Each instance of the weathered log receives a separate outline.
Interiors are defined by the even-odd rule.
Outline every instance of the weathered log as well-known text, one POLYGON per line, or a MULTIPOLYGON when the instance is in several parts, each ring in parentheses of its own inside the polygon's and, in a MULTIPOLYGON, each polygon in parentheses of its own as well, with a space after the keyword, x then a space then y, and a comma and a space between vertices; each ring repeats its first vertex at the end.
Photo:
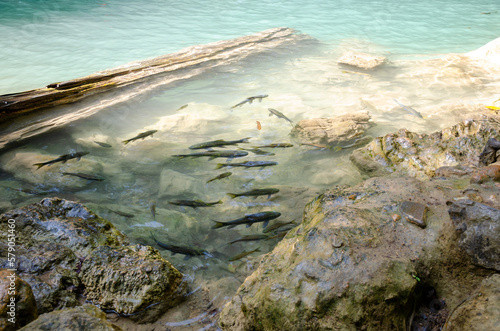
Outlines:
POLYGON ((248 56, 275 48, 282 45, 295 43, 302 40, 312 38, 305 35, 295 33, 291 28, 275 28, 248 36, 201 45, 186 48, 178 52, 150 59, 129 63, 116 68, 99 72, 77 79, 50 84, 43 88, 0 96, 0 124, 4 124, 4 128, 0 127, 0 131, 4 131, 0 139, 0 150, 8 144, 55 128, 81 118, 89 116, 106 107, 122 102, 149 91, 156 87, 195 76, 215 67, 236 62, 248 56), (106 92, 114 91, 126 87, 127 89, 111 97, 87 102, 75 107, 53 111, 54 107, 72 103, 106 92), (29 119, 21 121, 27 123, 7 123, 22 115, 29 115, 29 119), (33 116, 40 117, 34 120, 33 116))

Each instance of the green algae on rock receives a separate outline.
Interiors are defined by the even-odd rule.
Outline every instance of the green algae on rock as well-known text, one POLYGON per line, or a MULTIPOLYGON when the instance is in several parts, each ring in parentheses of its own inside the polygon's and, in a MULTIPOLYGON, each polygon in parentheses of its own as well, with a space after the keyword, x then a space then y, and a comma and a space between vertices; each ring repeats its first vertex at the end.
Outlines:
MULTIPOLYGON (((159 252, 152 247, 139 245, 127 247, 129 240, 109 222, 101 218, 81 204, 57 198, 46 198, 40 202, 10 211, 0 215, 0 231, 6 231, 10 220, 14 220, 17 234, 16 249, 18 254, 17 265, 19 276, 31 285, 36 300, 39 313, 45 313, 57 309, 79 305, 77 298, 83 288, 90 299, 104 307, 122 314, 127 314, 139 321, 152 321, 173 305, 183 298, 185 287, 182 274, 160 256, 159 252)), ((1 257, 0 267, 8 267, 8 262, 6 257, 1 257)), ((0 250, 5 252, 8 245, 2 244, 0 250)))
POLYGON ((369 176, 384 176, 397 170, 414 177, 421 179, 428 179, 434 176, 435 170, 444 166, 454 166, 458 164, 475 167, 478 163, 480 154, 487 141, 492 137, 500 135, 500 123, 497 117, 484 116, 477 119, 469 119, 451 127, 432 134, 422 134, 411 132, 405 129, 376 138, 368 145, 353 152, 350 158, 354 165, 369 176))
POLYGON ((151 246, 138 245, 115 247, 101 246, 92 251, 82 264, 81 275, 81 281, 84 286, 87 299, 105 310, 112 310, 142 323, 154 321, 164 311, 181 301, 186 291, 186 284, 183 280, 183 275, 167 261, 163 259, 158 251, 151 246))
MULTIPOLYGON (((455 182, 464 179, 445 179, 437 185, 430 181, 422 182, 414 178, 394 174, 386 178, 372 178, 352 188, 337 187, 322 194, 306 206, 302 224, 288 233, 272 252, 264 256, 257 270, 247 278, 231 301, 226 305, 221 313, 219 324, 223 330, 243 329, 248 330, 309 329, 320 330, 402 330, 407 328, 422 285, 432 286, 449 307, 453 308, 477 286, 485 276, 491 275, 492 271, 474 266, 463 259, 463 253, 457 246, 457 240, 452 221, 448 217, 447 201, 463 193, 455 182), (428 213, 429 222, 425 229, 391 218, 402 201, 414 200, 418 196, 420 204, 432 205, 432 213, 428 213), (444 185, 451 189, 443 190, 444 185)), ((480 187, 477 194, 488 197, 492 191, 480 187)))

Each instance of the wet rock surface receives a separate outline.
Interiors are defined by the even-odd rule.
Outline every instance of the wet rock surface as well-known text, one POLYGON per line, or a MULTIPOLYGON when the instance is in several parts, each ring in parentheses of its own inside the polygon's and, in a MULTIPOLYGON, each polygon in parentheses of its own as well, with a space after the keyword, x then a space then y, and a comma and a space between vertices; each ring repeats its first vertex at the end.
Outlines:
POLYGON ((36 319, 38 315, 35 298, 29 284, 17 276, 14 272, 7 269, 0 269, 0 329, 5 331, 16 330, 36 319))
POLYGON ((85 294, 87 299, 105 310, 112 310, 119 314, 128 315, 133 319, 140 322, 152 322, 167 309, 178 303, 186 292, 186 284, 181 273, 174 268, 169 262, 163 259, 157 250, 149 246, 137 245, 121 247, 100 246, 90 253, 82 264, 81 273, 81 281, 85 288, 85 294))
POLYGON ((473 331, 486 330, 497 330, 500 324, 500 274, 495 274, 484 280, 476 290, 453 311, 445 326, 446 331, 454 331, 469 330, 473 331))
MULTIPOLYGON (((36 300, 36 307, 39 313, 45 313, 58 309, 80 305, 79 296, 86 293, 91 300, 105 308, 124 314, 133 315, 138 321, 153 320, 183 297, 185 286, 182 281, 183 275, 168 262, 161 257, 158 251, 148 246, 126 246, 129 240, 109 222, 101 218, 79 203, 57 198, 46 198, 40 202, 2 214, 0 218, 0 230, 6 231, 14 219, 16 233, 17 275, 30 285, 36 300)), ((0 260, 0 267, 9 268, 7 254, 3 254, 0 260)), ((8 249, 7 245, 1 244, 0 251, 5 253, 8 249)))
POLYGON ((442 131, 431 134, 418 134, 404 129, 376 138, 368 145, 353 152, 350 159, 361 171, 371 176, 383 176, 395 171, 399 171, 420 179, 428 179, 434 176, 436 169, 445 166, 457 166, 476 167, 479 162, 479 155, 490 137, 500 135, 500 122, 497 117, 491 117, 483 116, 482 119, 467 120, 442 131))
POLYGON ((449 213, 459 235, 459 246, 463 249, 476 265, 500 271, 500 232, 500 210, 483 204, 466 199, 462 199, 457 201, 448 203, 450 206, 449 213))
POLYGON ((367 70, 370 70, 380 66, 387 60, 384 56, 378 56, 370 54, 359 52, 348 52, 339 58, 338 63, 342 65, 347 65, 367 70))
POLYGON ((21 330, 29 331, 56 330, 85 330, 108 331, 119 331, 123 329, 106 321, 106 315, 98 308, 89 304, 78 307, 59 310, 44 314, 34 321, 22 328, 21 330))
POLYGON ((344 115, 333 118, 319 118, 302 120, 297 123, 291 132, 291 136, 295 137, 299 142, 304 143, 324 144, 334 146, 343 143, 353 142, 357 138, 363 135, 371 126, 369 122, 371 116, 366 112, 361 113, 344 115))
POLYGON ((357 186, 349 188, 341 187, 328 191, 311 202, 306 208, 302 225, 289 232, 273 251, 263 258, 257 270, 247 278, 231 301, 223 308, 219 324, 224 330, 245 329, 265 330, 294 328, 324 330, 335 328, 349 330, 359 329, 400 330, 408 326, 412 316, 428 316, 423 313, 414 313, 428 286, 432 286, 437 293, 423 306, 436 311, 435 321, 444 321, 447 315, 444 307, 454 307, 479 285, 484 277, 493 274, 492 270, 477 267, 463 259, 463 254, 457 243, 458 239, 454 224, 449 217, 446 202, 463 196, 464 186, 468 186, 486 201, 493 195, 499 196, 496 186, 478 187, 461 178, 444 179, 437 181, 421 181, 396 174, 389 177, 370 179, 357 186), (406 201, 419 204, 427 208, 427 226, 423 229, 396 216, 402 203, 406 201))

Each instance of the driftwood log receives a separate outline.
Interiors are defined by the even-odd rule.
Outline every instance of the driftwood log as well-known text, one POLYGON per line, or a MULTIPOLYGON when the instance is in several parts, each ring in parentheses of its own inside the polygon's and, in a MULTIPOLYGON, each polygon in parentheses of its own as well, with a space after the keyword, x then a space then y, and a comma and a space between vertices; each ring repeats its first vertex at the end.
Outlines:
POLYGON ((116 68, 99 72, 77 79, 50 84, 43 88, 0 96, 0 150, 11 143, 39 134, 91 115, 102 109, 130 99, 160 86, 196 76, 212 68, 233 63, 251 55, 267 51, 280 46, 294 44, 300 41, 313 39, 307 35, 299 34, 288 28, 275 28, 248 36, 201 45, 189 47, 178 52, 151 59, 129 63, 116 68))

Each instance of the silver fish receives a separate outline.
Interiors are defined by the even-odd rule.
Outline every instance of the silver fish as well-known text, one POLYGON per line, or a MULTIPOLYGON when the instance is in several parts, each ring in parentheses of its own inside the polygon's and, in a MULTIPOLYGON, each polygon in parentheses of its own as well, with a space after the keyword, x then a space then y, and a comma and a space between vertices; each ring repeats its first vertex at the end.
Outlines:
POLYGON ((272 108, 268 108, 269 112, 270 112, 269 115, 270 116, 274 115, 287 121, 293 126, 293 121, 292 121, 282 113, 281 112, 277 110, 272 108))
POLYGON ((241 102, 231 107, 231 109, 242 106, 243 105, 246 103, 252 104, 252 102, 256 99, 258 99, 260 103, 263 100, 261 99, 268 97, 268 95, 258 95, 256 96, 248 97, 248 98, 241 102))
POLYGON ((143 139, 149 136, 151 136, 159 130, 150 130, 142 133, 141 133, 134 137, 126 140, 122 141, 124 144, 128 144, 128 143, 139 139, 143 139))
POLYGON ((399 102, 395 99, 393 97, 393 100, 405 110, 411 114, 420 118, 424 118, 423 117, 419 112, 414 109, 399 102))

